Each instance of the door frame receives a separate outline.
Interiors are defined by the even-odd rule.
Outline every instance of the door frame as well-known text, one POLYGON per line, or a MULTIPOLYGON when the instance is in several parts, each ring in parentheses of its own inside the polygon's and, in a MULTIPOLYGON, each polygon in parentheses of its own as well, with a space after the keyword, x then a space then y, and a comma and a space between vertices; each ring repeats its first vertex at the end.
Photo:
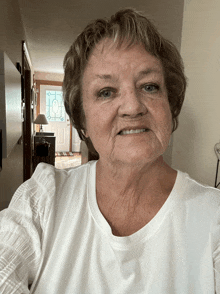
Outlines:
POLYGON ((31 133, 32 125, 32 121, 31 100, 31 94, 32 96, 31 87, 32 89, 31 82, 31 65, 28 56, 29 55, 26 48, 25 41, 22 41, 22 57, 21 78, 22 92, 23 114, 23 181, 27 180, 31 177, 32 173, 32 131, 31 133))
MULTIPOLYGON (((40 87, 41 85, 56 86, 62 86, 63 84, 63 82, 47 80, 35 80, 37 93, 37 101, 36 114, 36 118, 39 113, 40 115, 40 87)), ((70 138, 69 147, 69 151, 72 152, 72 125, 70 121, 70 138)), ((39 132, 39 126, 36 126, 36 128, 39 132)))

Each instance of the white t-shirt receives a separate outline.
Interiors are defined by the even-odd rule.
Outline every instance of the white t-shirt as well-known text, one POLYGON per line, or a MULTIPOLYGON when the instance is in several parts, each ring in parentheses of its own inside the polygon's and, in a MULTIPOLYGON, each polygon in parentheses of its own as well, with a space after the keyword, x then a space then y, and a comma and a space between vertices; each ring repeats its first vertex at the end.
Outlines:
POLYGON ((30 293, 43 294, 136 294, 140 293, 159 294, 203 294, 220 293, 220 248, 219 244, 220 236, 220 190, 204 186, 191 179, 187 174, 178 171, 176 182, 170 195, 162 207, 153 219, 140 230, 128 237, 119 237, 112 235, 111 228, 99 210, 96 200, 95 186, 96 172, 96 160, 81 166, 67 170, 57 170, 52 166, 43 163, 39 164, 32 178, 19 187, 13 198, 9 208, 0 213, 0 294, 29 293, 27 282, 33 282, 30 293))

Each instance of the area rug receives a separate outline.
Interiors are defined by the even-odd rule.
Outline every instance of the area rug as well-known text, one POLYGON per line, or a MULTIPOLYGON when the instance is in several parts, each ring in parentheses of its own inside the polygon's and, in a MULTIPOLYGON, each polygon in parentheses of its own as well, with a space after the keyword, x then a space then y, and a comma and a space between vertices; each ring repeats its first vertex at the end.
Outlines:
POLYGON ((81 154, 78 152, 55 152, 55 156, 57 157, 70 156, 78 156, 81 154))
POLYGON ((58 169, 63 169, 75 167, 81 165, 81 156, 79 155, 75 156, 57 156, 55 159, 55 167, 58 169))

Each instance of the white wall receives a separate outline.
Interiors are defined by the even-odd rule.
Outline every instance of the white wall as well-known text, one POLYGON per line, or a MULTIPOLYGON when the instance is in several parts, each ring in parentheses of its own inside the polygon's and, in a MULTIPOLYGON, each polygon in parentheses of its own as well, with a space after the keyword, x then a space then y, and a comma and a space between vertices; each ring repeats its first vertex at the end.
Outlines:
POLYGON ((173 167, 189 173, 192 177, 199 181, 212 186, 214 185, 217 158, 214 152, 214 145, 220 141, 220 0, 185 0, 182 37, 181 52, 185 65, 186 73, 189 83, 184 106, 179 121, 179 127, 174 134, 173 151, 172 163, 173 167))

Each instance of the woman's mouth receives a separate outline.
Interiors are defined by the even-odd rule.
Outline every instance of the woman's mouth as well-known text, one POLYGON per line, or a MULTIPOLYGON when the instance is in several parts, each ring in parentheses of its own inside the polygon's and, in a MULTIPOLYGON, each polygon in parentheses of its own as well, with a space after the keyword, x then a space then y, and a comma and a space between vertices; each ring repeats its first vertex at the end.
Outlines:
POLYGON ((149 131, 149 129, 132 129, 130 130, 123 130, 119 132, 119 135, 125 135, 132 134, 136 134, 149 131))

